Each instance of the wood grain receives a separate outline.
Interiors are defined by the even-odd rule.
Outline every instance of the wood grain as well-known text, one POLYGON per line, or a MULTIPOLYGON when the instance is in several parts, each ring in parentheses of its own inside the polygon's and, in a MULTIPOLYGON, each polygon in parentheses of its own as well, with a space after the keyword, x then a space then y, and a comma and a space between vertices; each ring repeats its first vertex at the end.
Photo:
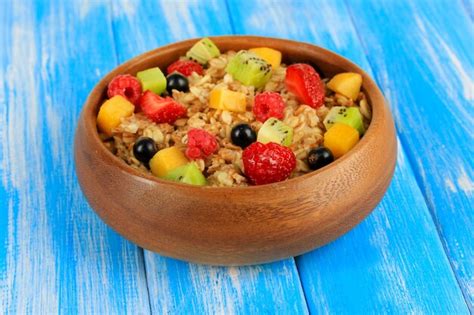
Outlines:
MULTIPOLYGON (((245 267, 216 267, 195 265, 163 257, 145 250, 145 258, 151 306, 154 312, 245 314, 250 313, 285 313, 306 314, 307 310, 294 260, 290 259, 268 265, 245 267)), ((154 2, 142 1, 140 2, 114 2, 113 22, 119 60, 123 62, 140 53, 172 42, 198 36, 227 34, 232 33, 225 1, 190 1, 186 2, 162 1, 154 2), (137 34, 130 39, 129 33, 137 34), (121 7, 128 7, 123 13, 121 7), (170 29, 170 32, 156 31, 170 29), (170 6, 176 9, 169 10, 170 6)))
POLYGON ((72 157, 72 140, 79 111, 90 89, 100 76, 116 65, 115 56, 106 47, 114 47, 108 8, 98 4, 86 11, 87 3, 64 1, 50 2, 12 1, 0 9, 0 40, 2 44, 0 63, 0 178, 1 215, 0 268, 0 313, 23 314, 85 313, 90 314, 105 314, 126 312, 149 313, 149 307, 142 253, 136 246, 124 240, 104 225, 87 205, 75 179, 72 157))
MULTIPOLYGON (((389 192, 380 205, 368 219, 347 235, 315 252, 296 258, 310 312, 321 313, 335 312, 340 313, 406 313, 467 312, 460 290, 456 282, 429 213, 402 148, 399 153, 398 166, 389 192)), ((353 60, 370 72, 370 67, 358 39, 358 33, 354 28, 343 1, 319 1, 316 6, 312 1, 301 1, 293 5, 279 1, 261 1, 257 3, 245 3, 229 0, 229 6, 233 8, 233 19, 236 23, 236 33, 251 32, 262 35, 287 37, 310 42, 328 47, 353 60), (298 23, 310 20, 314 23, 298 23)))
POLYGON ((379 83, 391 100, 393 111, 397 121, 400 138, 407 150, 408 159, 413 168, 455 272, 471 310, 474 311, 474 126, 474 25, 459 1, 435 1, 425 6, 422 2, 411 2, 401 9, 398 3, 387 1, 366 1, 363 5, 359 3, 348 6, 356 26, 365 36, 361 37, 365 53, 373 57, 369 60, 379 83), (378 38, 379 46, 370 45, 373 38, 378 38), (394 11, 398 12, 397 18, 392 15, 394 11), (400 19, 407 23, 399 23, 400 19))

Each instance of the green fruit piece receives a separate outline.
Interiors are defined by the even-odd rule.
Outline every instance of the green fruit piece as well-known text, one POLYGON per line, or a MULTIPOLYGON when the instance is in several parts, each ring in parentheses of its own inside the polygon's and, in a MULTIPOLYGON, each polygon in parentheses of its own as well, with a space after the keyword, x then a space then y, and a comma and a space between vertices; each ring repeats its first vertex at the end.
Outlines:
POLYGON ((137 77, 141 83, 143 91, 149 90, 159 95, 163 93, 166 89, 167 83, 166 78, 162 72, 158 67, 148 69, 144 70, 137 73, 137 77))
POLYGON ((286 146, 290 146, 292 144, 293 136, 293 128, 285 124, 281 121, 275 118, 269 118, 262 126, 258 132, 257 141, 264 144, 272 142, 286 146))
POLYGON ((342 123, 350 126, 357 130, 361 136, 365 131, 362 116, 358 107, 334 106, 336 107, 332 107, 328 114, 326 116, 323 122, 328 131, 335 123, 342 123))
POLYGON ((261 88, 267 83, 271 76, 272 70, 272 66, 267 62, 263 59, 254 53, 244 50, 240 50, 235 56, 231 58, 226 68, 226 72, 232 75, 234 79, 238 80, 243 84, 249 86, 254 86, 257 88, 261 88))
POLYGON ((203 38, 194 44, 190 50, 186 53, 186 57, 191 60, 195 61, 203 65, 213 58, 220 56, 220 52, 217 46, 208 38, 203 38))
POLYGON ((185 165, 179 167, 169 172, 164 178, 165 179, 174 181, 193 185, 202 186, 206 185, 206 179, 200 170, 194 162, 192 162, 185 165))

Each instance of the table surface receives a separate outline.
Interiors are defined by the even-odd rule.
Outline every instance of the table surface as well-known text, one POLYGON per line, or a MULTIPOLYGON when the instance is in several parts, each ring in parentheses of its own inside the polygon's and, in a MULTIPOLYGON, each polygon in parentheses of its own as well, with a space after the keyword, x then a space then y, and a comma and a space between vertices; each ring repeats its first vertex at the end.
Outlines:
POLYGON ((473 4, 470 0, 400 1, 391 0, 259 1, 225 0, 196 1, 60 1, 0 0, 0 313, 142 314, 155 313, 296 314, 319 313, 445 313, 468 314, 473 311, 474 297, 474 49, 473 4), (354 229, 329 245, 304 255, 265 265, 226 268, 191 264, 157 255, 128 242, 105 225, 88 206, 76 180, 72 150, 74 131, 81 108, 90 90, 102 76, 119 64, 140 53, 181 39, 220 34, 253 34, 294 39, 326 47, 352 60, 373 75, 389 102, 396 121, 399 144, 398 163, 390 188, 382 201, 370 216, 354 229))

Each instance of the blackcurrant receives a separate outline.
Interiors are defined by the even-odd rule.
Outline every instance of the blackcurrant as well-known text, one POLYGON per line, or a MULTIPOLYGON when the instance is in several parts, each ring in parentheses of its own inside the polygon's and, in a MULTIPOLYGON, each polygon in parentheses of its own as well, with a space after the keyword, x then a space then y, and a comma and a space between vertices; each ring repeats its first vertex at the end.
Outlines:
POLYGON ((326 148, 321 146, 322 147, 315 148, 313 149, 308 153, 307 162, 310 169, 315 170, 323 167, 334 161, 334 159, 333 155, 330 150, 326 148))
POLYGON ((150 160, 155 154, 158 150, 154 140, 148 137, 143 137, 138 139, 135 143, 133 147, 133 153, 136 159, 145 164, 148 164, 150 160))
POLYGON ((245 148, 251 144, 256 141, 257 136, 254 130, 247 124, 240 124, 235 126, 234 126, 231 132, 231 139, 233 144, 238 146, 244 149, 245 148))
POLYGON ((175 72, 167 76, 167 86, 166 88, 169 95, 172 95, 172 90, 177 90, 183 92, 188 92, 189 90, 189 82, 187 78, 181 74, 177 72, 175 72))

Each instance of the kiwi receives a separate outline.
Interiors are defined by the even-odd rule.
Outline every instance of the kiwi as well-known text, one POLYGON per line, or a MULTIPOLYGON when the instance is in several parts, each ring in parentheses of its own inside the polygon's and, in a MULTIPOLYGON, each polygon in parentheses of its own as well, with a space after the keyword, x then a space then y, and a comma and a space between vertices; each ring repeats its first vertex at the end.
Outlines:
POLYGON ((231 58, 226 68, 226 72, 232 75, 234 79, 239 81, 243 84, 249 86, 254 86, 257 88, 261 88, 267 83, 271 76, 272 66, 267 62, 254 53, 244 50, 240 50, 235 56, 231 58))
POLYGON ((272 142, 286 146, 290 146, 292 144, 293 136, 293 128, 285 124, 281 121, 275 118, 269 118, 261 127, 258 133, 257 137, 257 141, 265 144, 271 142, 272 142))
POLYGON ((149 90, 159 95, 163 93, 166 89, 167 82, 166 78, 163 73, 159 67, 150 68, 139 72, 137 72, 136 76, 140 82, 142 86, 143 91, 149 90))
POLYGON ((186 57, 189 59, 197 62, 204 65, 211 59, 220 56, 220 52, 218 47, 208 38, 203 38, 194 44, 190 50, 186 53, 186 57))
POLYGON ((361 114, 359 108, 355 107, 336 106, 331 108, 331 109, 325 118, 323 122, 328 131, 335 123, 342 123, 350 126, 356 129, 361 136, 365 131, 362 115, 361 114))
POLYGON ((193 185, 202 186, 206 185, 206 179, 200 170, 194 162, 186 164, 175 169, 169 172, 164 178, 165 179, 179 182, 193 185))

